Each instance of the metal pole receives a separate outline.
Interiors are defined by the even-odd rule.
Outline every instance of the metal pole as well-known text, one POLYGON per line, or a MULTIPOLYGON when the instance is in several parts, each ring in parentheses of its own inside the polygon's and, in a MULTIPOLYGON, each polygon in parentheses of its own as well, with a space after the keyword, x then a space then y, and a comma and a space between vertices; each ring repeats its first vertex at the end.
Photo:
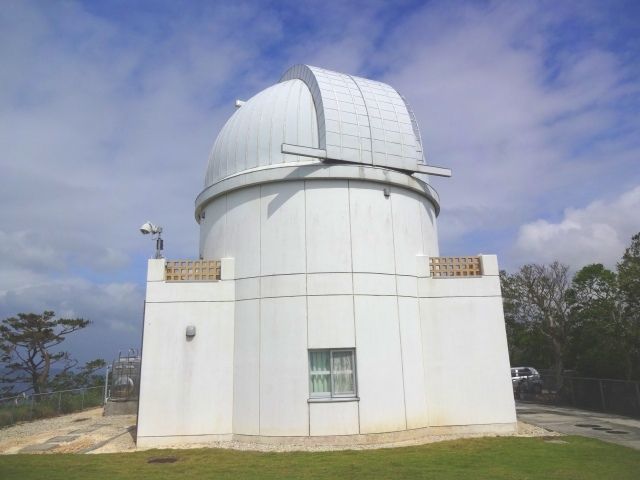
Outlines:
POLYGON ((640 413, 640 382, 635 382, 635 389, 637 400, 637 411, 639 415, 640 413))
POLYGON ((575 401, 575 394, 573 378, 571 377, 569 377, 570 381, 571 397, 572 402, 572 406, 576 407, 575 406, 576 402, 575 401))
POLYGON ((109 368, 110 367, 108 364, 106 367, 105 375, 104 394, 104 403, 102 404, 106 405, 107 399, 108 378, 109 368))
POLYGON ((598 380, 600 393, 602 406, 603 411, 606 412, 606 406, 604 393, 602 385, 602 380, 600 379, 598 380))

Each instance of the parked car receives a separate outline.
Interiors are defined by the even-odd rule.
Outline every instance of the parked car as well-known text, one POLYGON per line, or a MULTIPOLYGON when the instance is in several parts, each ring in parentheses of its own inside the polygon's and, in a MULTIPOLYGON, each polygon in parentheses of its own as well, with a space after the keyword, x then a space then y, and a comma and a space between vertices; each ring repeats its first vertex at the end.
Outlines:
POLYGON ((539 373, 534 367, 512 367, 511 369, 512 385, 514 393, 518 396, 523 393, 529 393, 538 394, 542 392, 542 385, 543 383, 539 373))

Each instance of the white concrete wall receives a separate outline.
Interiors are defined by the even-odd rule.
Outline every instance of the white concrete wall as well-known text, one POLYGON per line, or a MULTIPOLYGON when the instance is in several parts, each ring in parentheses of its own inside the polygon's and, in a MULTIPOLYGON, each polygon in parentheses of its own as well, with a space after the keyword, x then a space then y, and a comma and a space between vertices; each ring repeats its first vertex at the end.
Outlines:
POLYGON ((236 302, 235 311, 236 317, 234 339, 234 358, 233 373, 235 380, 233 394, 233 429, 234 433, 250 435, 259 435, 260 431, 260 301, 255 299, 236 302))
POLYGON ((383 193, 384 185, 358 181, 350 181, 349 193, 350 197, 351 227, 352 237, 351 248, 353 260, 353 271, 358 272, 395 274, 394 238, 392 225, 391 204, 391 197, 386 198, 383 193))
MULTIPOLYGON (((225 196, 225 202, 216 202, 227 207, 226 218, 226 235, 222 238, 216 237, 211 231, 212 239, 207 242, 201 241, 201 251, 205 244, 206 248, 203 253, 205 258, 220 258, 215 255, 216 244, 224 243, 224 257, 230 257, 235 259, 235 268, 236 278, 256 277, 260 275, 260 186, 238 190, 232 195, 225 196)), ((201 227, 201 232, 207 232, 207 228, 201 227)), ((205 221, 210 217, 208 211, 205 221)), ((215 212, 210 215, 215 217, 215 212)))
POLYGON ((359 433, 358 410, 358 402, 336 402, 332 403, 310 403, 310 436, 336 435, 353 435, 359 433))
POLYGON ((235 257, 237 307, 235 316, 234 429, 239 433, 255 435, 309 435, 377 432, 426 426, 426 410, 417 296, 416 255, 436 253, 435 214, 429 201, 410 190, 391 186, 389 198, 384 196, 384 184, 355 180, 324 180, 273 183, 229 192, 208 205, 201 226, 201 251, 205 258, 235 257), (307 353, 309 348, 355 348, 358 371, 358 389, 360 401, 323 404, 309 403, 307 353), (397 294, 408 297, 399 303, 397 294), (403 367, 403 349, 408 356, 403 367))
POLYGON ((425 380, 429 424, 434 426, 511 423, 516 421, 499 279, 493 255, 485 260, 494 262, 496 268, 487 272, 496 274, 475 278, 424 278, 419 280, 421 293, 420 306, 423 342, 425 380))
POLYGON ((404 383, 402 371, 402 358, 397 310, 397 299, 393 296, 355 296, 358 384, 360 400, 360 427, 361 433, 387 432, 406 429, 406 422, 404 399, 404 383))
POLYGON ((417 298, 398 297, 398 304, 401 342, 403 364, 403 374, 405 397, 406 419, 408 429, 424 427, 428 425, 427 407, 428 403, 426 394, 423 353, 423 340, 419 311, 419 302, 417 298))
MULTIPOLYGON (((238 434, 270 436, 344 435, 389 432, 433 426, 503 423, 515 422, 496 261, 491 255, 482 259, 488 275, 482 278, 430 279, 427 258, 438 253, 434 208, 429 201, 414 192, 393 186, 387 199, 383 193, 384 185, 360 180, 329 180, 323 179, 273 183, 231 191, 208 204, 201 225, 201 252, 206 259, 235 258, 234 280, 216 283, 216 287, 187 283, 167 289, 161 284, 149 283, 147 301, 153 303, 173 292, 176 307, 149 306, 142 373, 149 369, 147 359, 172 346, 173 336, 184 325, 171 319, 189 310, 193 322, 227 342, 223 363, 229 374, 200 372, 211 380, 218 374, 229 391, 223 403, 208 387, 191 387, 155 405, 148 397, 142 407, 151 409, 142 420, 142 432, 162 433, 168 431, 218 433, 225 429, 238 434), (308 355, 309 348, 356 348, 358 398, 345 402, 315 402, 309 400, 308 355), (167 425, 152 427, 149 420, 193 397, 192 388, 202 388, 206 396, 223 405, 226 423, 211 418, 200 424, 186 414, 169 414, 167 425), (226 320, 208 320, 214 311, 226 320), (221 309, 229 301, 231 310, 221 309), (146 338, 154 344, 149 350, 146 338)), ((177 352, 181 368, 191 358, 186 350, 177 352)), ((153 393, 151 372, 143 380, 145 391, 153 393)), ((199 360, 205 364, 212 359, 203 353, 199 360)), ((193 403, 204 413, 212 408, 193 403)))
POLYGON ((286 182, 274 184, 266 184, 261 187, 260 245, 261 255, 261 275, 300 273, 304 272, 306 263, 305 234, 305 199, 304 182, 286 182))
POLYGON ((348 180, 319 180, 305 183, 306 214, 305 221, 306 232, 307 272, 351 272, 351 248, 336 248, 336 245, 349 246, 351 241, 348 180))
POLYGON ((138 440, 140 445, 151 444, 166 437, 191 437, 211 435, 228 435, 232 434, 233 385, 234 305, 233 282, 167 283, 163 281, 164 260, 150 260, 149 278, 145 311, 139 416, 138 421, 138 440), (186 328, 189 324, 196 327, 196 335, 191 339, 186 338, 186 328))
MULTIPOLYGON (((306 299, 302 296, 296 297, 264 299, 261 301, 260 358, 260 435, 279 436, 304 436, 309 434, 309 426, 307 400, 309 398, 307 338, 305 303, 306 299)), ((237 381, 242 380, 236 376, 237 381)))

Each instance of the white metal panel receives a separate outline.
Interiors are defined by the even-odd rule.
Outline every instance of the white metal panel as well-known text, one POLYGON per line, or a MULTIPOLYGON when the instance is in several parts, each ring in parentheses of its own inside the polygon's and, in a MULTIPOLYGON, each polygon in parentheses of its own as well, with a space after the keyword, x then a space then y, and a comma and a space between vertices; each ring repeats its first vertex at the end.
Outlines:
POLYGON ((209 282, 205 281, 187 282, 151 282, 147 283, 146 302, 216 302, 231 301, 235 299, 234 292, 234 281, 223 281, 209 282))
POLYGON ((350 214, 352 229, 352 240, 353 272, 395 273, 391 204, 389 199, 385 198, 382 185, 378 186, 365 182, 349 181, 350 205, 350 214))
POLYGON ((348 182, 340 180, 319 180, 305 182, 306 206, 306 228, 307 272, 345 272, 351 270, 350 232, 349 215, 349 199, 348 182))
POLYGON ((211 152, 205 180, 205 187, 212 185, 224 178, 251 168, 270 165, 307 160, 296 155, 283 154, 281 149, 282 143, 287 143, 312 148, 318 148, 318 120, 313 99, 307 85, 299 79, 293 79, 272 86, 260 92, 237 108, 219 133, 211 152))
POLYGON ((267 184, 262 186, 261 219, 261 271, 262 275, 301 273, 305 271, 306 258, 305 249, 305 214, 303 182, 296 181, 277 184, 267 184))
POLYGON ((306 294, 306 274, 289 274, 287 275, 273 275, 261 277, 260 290, 261 298, 289 296, 301 296, 306 294))
POLYGON ((201 220, 200 226, 201 250, 201 254, 204 259, 219 259, 227 256, 225 250, 226 203, 226 196, 222 196, 210 205, 207 209, 205 218, 201 220))
POLYGON ((265 299, 261 300, 260 373, 260 435, 288 436, 309 435, 307 399, 309 395, 308 367, 306 315, 306 297, 291 297, 289 298, 265 299))
POLYGON ((386 432, 404 430, 406 427, 401 355, 396 297, 355 296, 356 340, 356 351, 358 394, 360 398, 360 433, 386 432))
POLYGON ((219 134, 211 153, 205 183, 206 187, 234 174, 254 167, 302 161, 297 155, 282 154, 282 143, 325 150, 331 159, 412 171, 422 168, 422 147, 415 118, 404 100, 395 89, 383 83, 313 67, 297 65, 286 72, 279 83, 260 92, 236 109, 219 134))
MULTIPOLYGON (((516 422, 510 375, 510 369, 501 301, 501 297, 474 298, 464 297, 421 299, 422 325, 425 361, 425 376, 429 422, 433 426, 502 423, 516 422), (473 397, 473 403, 468 402, 473 397)), ((465 280, 453 280, 460 283, 465 280)))
POLYGON ((391 295, 395 296, 397 292, 395 275, 389 274, 356 273, 354 272, 353 277, 354 294, 365 295, 391 295))
POLYGON ((428 423, 426 394, 424 380, 424 367, 422 334, 419 311, 418 298, 398 298, 398 308, 400 324, 400 331, 402 346, 403 371, 407 425, 407 429, 426 427, 428 423))
POLYGON ((353 283, 352 274, 350 273, 312 273, 307 275, 307 289, 308 295, 326 295, 353 294, 353 283))
POLYGON ((350 402, 311 403, 309 406, 310 412, 310 436, 335 435, 351 435, 359 433, 358 418, 358 402, 354 401, 350 402))
POLYGON ((419 130, 413 114, 405 101, 395 89, 383 83, 311 66, 297 65, 290 69, 282 76, 281 83, 295 79, 302 79, 309 87, 317 107, 320 148, 326 149, 328 158, 366 164, 372 164, 397 169, 415 171, 423 157, 419 130))
POLYGON ((237 301, 241 300, 256 299, 260 297, 260 276, 235 280, 235 296, 237 301))
POLYGON ((501 296, 500 284, 498 276, 483 276, 481 277, 454 277, 432 278, 422 278, 418 280, 419 295, 423 297, 484 297, 493 296, 497 297, 501 296))
MULTIPOLYGON (((417 278, 414 276, 402 276, 398 275, 396 278, 397 287, 397 291, 399 296, 406 296, 417 297, 418 293, 417 286, 417 278)), ((416 264, 417 267, 417 261, 416 264)))
MULTIPOLYGON (((420 214, 421 198, 404 189, 394 188, 390 188, 390 199, 393 215, 394 250, 397 273, 405 275, 416 275, 416 255, 423 253, 424 240, 420 219, 420 214)), ((426 242, 433 240, 427 237, 426 242)))
POLYGON ((252 435, 259 435, 260 383, 259 377, 260 357, 260 321, 259 300, 236 301, 235 314, 234 359, 233 369, 234 381, 233 397, 234 401, 233 416, 233 433, 252 435))
MULTIPOLYGON (((224 240, 219 237, 210 239, 213 244, 224 241, 225 245, 226 256, 235 258, 235 270, 236 278, 241 278, 257 276, 260 272, 260 186, 233 191, 227 194, 226 238, 224 240)), ((220 200, 213 201, 218 203, 220 200)), ((207 215, 209 210, 208 206, 207 215)))
POLYGON ((420 222, 422 229, 422 237, 424 242, 423 249, 423 253, 429 256, 439 256, 439 247, 437 231, 436 214, 433 205, 425 199, 420 198, 419 214, 420 222))
POLYGON ((228 434, 232 432, 232 417, 234 313, 234 302, 175 302, 171 303, 147 303, 145 315, 143 369, 141 375, 140 413, 137 434, 142 437, 149 436, 228 434), (185 334, 187 325, 196 325, 197 335, 188 341, 185 334))
MULTIPOLYGON (((269 164, 285 163, 288 161, 296 161, 293 157, 283 154, 281 148, 282 143, 286 143, 287 139, 286 132, 290 127, 287 123, 288 117, 287 117, 292 89, 293 82, 285 82, 281 88, 273 90, 274 102, 275 107, 271 113, 270 137, 269 160, 269 164)), ((299 99, 295 98, 292 103, 297 103, 299 99)), ((294 121, 297 129, 297 119, 293 118, 294 121)))
POLYGON ((283 84, 278 90, 270 87, 253 98, 248 102, 256 101, 261 103, 261 114, 258 124, 245 133, 247 135, 257 135, 258 139, 258 148, 253 161, 257 166, 269 165, 275 163, 271 156, 271 147, 274 110, 284 107, 276 104, 277 91, 288 87, 283 84), (264 98, 260 96, 264 94, 264 98))
POLYGON ((341 295, 339 296, 318 296, 308 297, 308 347, 321 349, 332 348, 355 348, 355 332, 353 306, 353 299, 351 295, 341 295))

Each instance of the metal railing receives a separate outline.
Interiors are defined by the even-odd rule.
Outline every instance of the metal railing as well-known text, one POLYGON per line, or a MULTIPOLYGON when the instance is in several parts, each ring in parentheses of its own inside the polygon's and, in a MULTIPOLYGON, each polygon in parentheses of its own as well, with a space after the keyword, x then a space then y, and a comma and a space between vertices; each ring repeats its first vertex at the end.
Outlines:
POLYGON ((113 362, 111 366, 111 374, 109 377, 108 390, 105 395, 106 399, 112 401, 126 401, 137 400, 139 396, 141 357, 138 351, 132 348, 125 356, 120 351, 118 359, 113 362))
POLYGON ((531 392, 525 393, 523 399, 549 404, 570 406, 585 409, 605 412, 640 418, 640 381, 631 381, 615 379, 608 379, 563 375, 559 384, 555 375, 547 372, 540 372, 542 383, 541 391, 535 393, 531 392))
POLYGON ((167 260, 165 264, 165 280, 169 282, 192 281, 218 281, 221 277, 221 261, 217 260, 167 260))
POLYGON ((93 387, 65 390, 36 394, 23 394, 10 397, 0 398, 0 427, 9 426, 19 422, 51 417, 104 405, 104 386, 98 386, 93 387))
POLYGON ((431 276, 436 278, 441 277, 458 277, 481 276, 482 272, 481 264, 479 256, 458 256, 456 257, 429 257, 429 263, 431 276))

